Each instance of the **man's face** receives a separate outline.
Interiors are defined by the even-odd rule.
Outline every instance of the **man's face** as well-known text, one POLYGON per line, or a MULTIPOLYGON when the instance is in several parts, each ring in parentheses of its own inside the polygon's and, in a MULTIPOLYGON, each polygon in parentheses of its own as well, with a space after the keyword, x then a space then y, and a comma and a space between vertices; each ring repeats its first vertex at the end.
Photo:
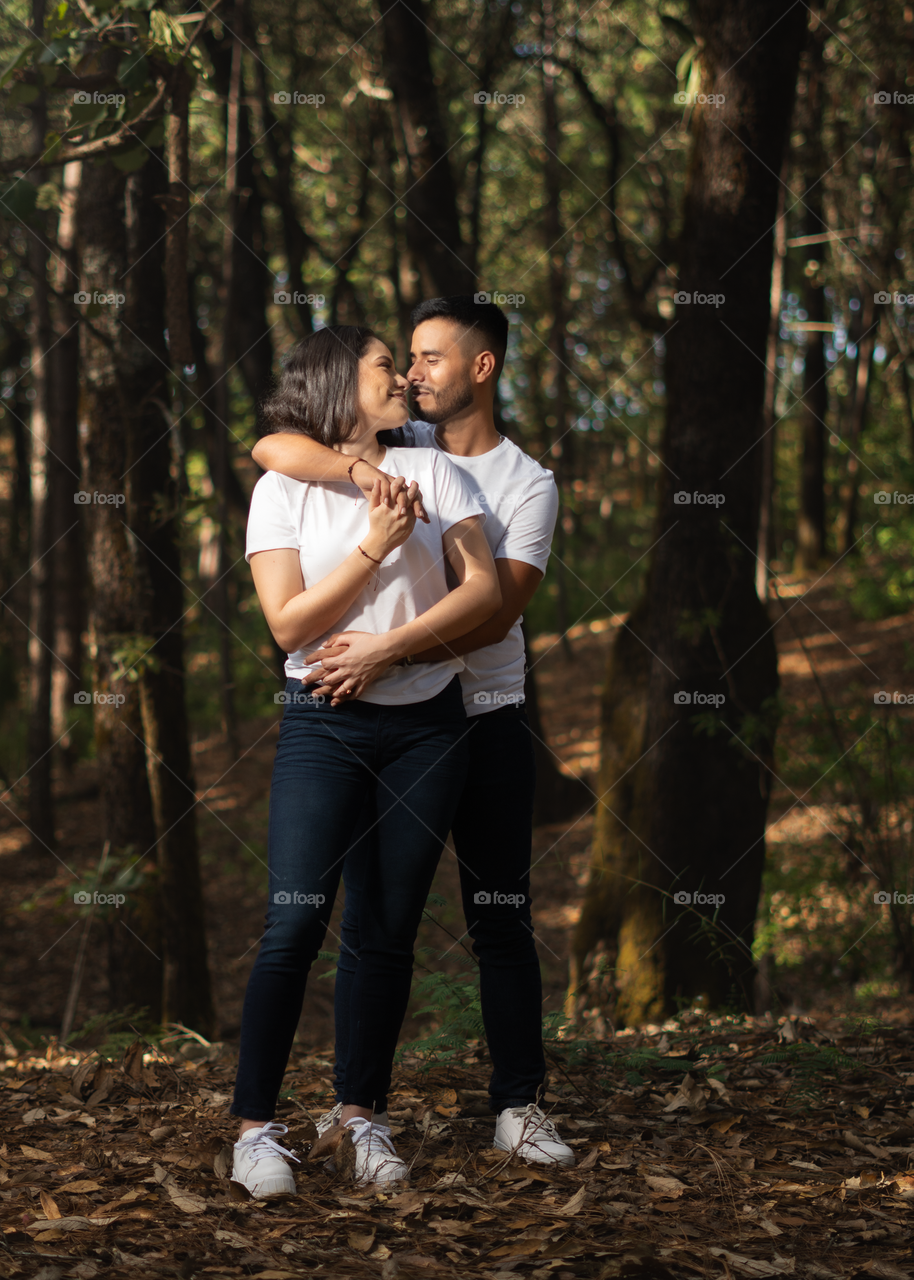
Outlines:
POLYGON ((407 378, 410 384, 410 397, 419 419, 435 425, 448 421, 474 403, 474 385, 471 379, 471 367, 476 354, 468 352, 466 336, 459 325, 448 319, 438 318, 422 322, 414 331, 407 378))

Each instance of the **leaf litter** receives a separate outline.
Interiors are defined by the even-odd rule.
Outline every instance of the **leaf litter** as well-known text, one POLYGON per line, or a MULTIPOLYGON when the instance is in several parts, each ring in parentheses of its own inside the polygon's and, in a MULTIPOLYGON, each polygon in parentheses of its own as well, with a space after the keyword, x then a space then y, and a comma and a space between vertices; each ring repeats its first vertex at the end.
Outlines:
POLYGON ((51 1039, 44 1055, 21 1054, 0 1063, 0 1275, 8 1277, 206 1276, 287 1280, 316 1272, 336 1277, 534 1277, 659 1280, 808 1276, 818 1280, 910 1280, 914 1214, 914 1033, 898 1026, 858 1029, 839 1021, 780 1029, 773 1019, 684 1016, 661 1033, 624 1033, 607 1042, 551 1041, 553 1073, 543 1104, 577 1154, 574 1168, 526 1165, 491 1147, 494 1120, 482 1112, 488 1071, 473 1046, 438 1065, 408 1056, 399 1064, 389 1110, 398 1148, 412 1171, 409 1185, 379 1189, 354 1186, 350 1136, 336 1131, 318 1141, 313 1120, 333 1103, 326 1060, 319 1056, 292 1056, 277 1118, 290 1127, 286 1142, 303 1160, 293 1168, 298 1193, 282 1201, 257 1202, 229 1179, 236 1123, 228 1113, 236 1062, 230 1050, 220 1045, 191 1060, 136 1041, 119 1063, 61 1048, 51 1039))

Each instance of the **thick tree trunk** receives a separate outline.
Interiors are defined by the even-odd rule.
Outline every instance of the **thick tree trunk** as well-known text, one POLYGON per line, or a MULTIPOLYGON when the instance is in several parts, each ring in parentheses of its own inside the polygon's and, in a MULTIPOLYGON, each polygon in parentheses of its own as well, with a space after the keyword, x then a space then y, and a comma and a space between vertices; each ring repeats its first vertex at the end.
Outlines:
POLYGON ((765 353, 777 192, 803 35, 803 12, 780 0, 759 3, 694 0, 691 21, 702 48, 703 93, 724 95, 723 105, 696 108, 684 210, 679 283, 694 301, 679 307, 668 337, 665 475, 659 492, 658 537, 644 597, 618 638, 610 660, 603 721, 604 755, 589 888, 574 941, 569 1005, 579 1011, 595 999, 587 984, 587 962, 600 945, 615 954, 616 1022, 632 1024, 661 1015, 678 999, 749 1003, 755 973, 750 951, 761 878, 778 671, 770 624, 754 588, 765 353), (718 307, 693 299, 711 294, 726 296, 718 307), (700 499, 724 494, 720 507, 700 499), (723 697, 716 709, 703 700, 723 697))
MULTIPOLYGON (((90 588, 89 629, 93 666, 93 694, 124 698, 120 706, 104 700, 93 707, 103 815, 101 838, 109 839, 113 866, 130 869, 126 903, 109 929, 109 997, 112 1008, 147 1007, 155 1020, 161 1018, 162 944, 156 857, 156 835, 147 776, 139 686, 135 680, 117 679, 119 654, 126 652, 130 663, 147 648, 139 621, 143 603, 125 517, 125 502, 132 455, 127 428, 130 415, 146 394, 126 360, 119 313, 113 306, 103 306, 81 329, 83 385, 81 420, 85 483, 90 502, 80 509, 86 518, 87 568, 90 588), (115 500, 101 504, 90 500, 97 493, 115 500)), ((78 216, 78 243, 82 290, 108 293, 122 281, 128 266, 125 220, 125 177, 109 163, 86 165, 82 179, 78 216)))
POLYGON ((425 297, 473 292, 475 278, 468 264, 468 250, 461 237, 455 185, 450 161, 446 127, 430 59, 428 13, 421 0, 401 0, 382 7, 385 50, 385 75, 393 93, 409 167, 409 189, 404 201, 407 211, 407 241, 420 273, 421 292, 425 297))
MULTIPOLYGON (((156 832, 163 948, 162 1016, 164 1021, 179 1021, 209 1036, 215 1028, 208 968, 204 912, 196 827, 196 796, 189 749, 183 650, 183 592, 178 533, 180 496, 171 434, 155 400, 168 398, 167 353, 164 345, 165 281, 163 269, 162 219, 154 198, 161 189, 161 170, 150 162, 128 178, 125 205, 128 260, 129 264, 121 341, 122 361, 131 371, 135 392, 127 427, 131 453, 127 514, 142 599, 141 621, 152 645, 137 664, 147 770, 156 832)), ((175 265, 186 274, 186 263, 175 265)))

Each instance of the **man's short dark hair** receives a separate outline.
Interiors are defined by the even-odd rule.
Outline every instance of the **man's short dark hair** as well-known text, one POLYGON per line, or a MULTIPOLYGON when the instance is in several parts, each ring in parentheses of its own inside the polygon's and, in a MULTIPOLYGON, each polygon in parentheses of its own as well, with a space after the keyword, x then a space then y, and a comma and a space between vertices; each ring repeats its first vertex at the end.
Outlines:
POLYGON ((412 311, 411 322, 414 329, 423 322, 441 318, 450 320, 461 326, 466 333, 474 329, 483 342, 483 349, 491 350, 496 358, 496 381, 502 370, 507 350, 508 320, 502 309, 493 302, 477 302, 473 294, 428 299, 418 304, 412 311))

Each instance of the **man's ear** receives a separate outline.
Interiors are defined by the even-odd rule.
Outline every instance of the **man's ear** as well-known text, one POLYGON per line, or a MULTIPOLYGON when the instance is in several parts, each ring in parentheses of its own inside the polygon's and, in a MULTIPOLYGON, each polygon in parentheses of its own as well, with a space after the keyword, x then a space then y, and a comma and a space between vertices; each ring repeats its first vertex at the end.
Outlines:
POLYGON ((492 376, 496 368, 496 361, 492 352, 484 351, 477 355, 475 362, 475 372, 477 382, 483 382, 492 376))

